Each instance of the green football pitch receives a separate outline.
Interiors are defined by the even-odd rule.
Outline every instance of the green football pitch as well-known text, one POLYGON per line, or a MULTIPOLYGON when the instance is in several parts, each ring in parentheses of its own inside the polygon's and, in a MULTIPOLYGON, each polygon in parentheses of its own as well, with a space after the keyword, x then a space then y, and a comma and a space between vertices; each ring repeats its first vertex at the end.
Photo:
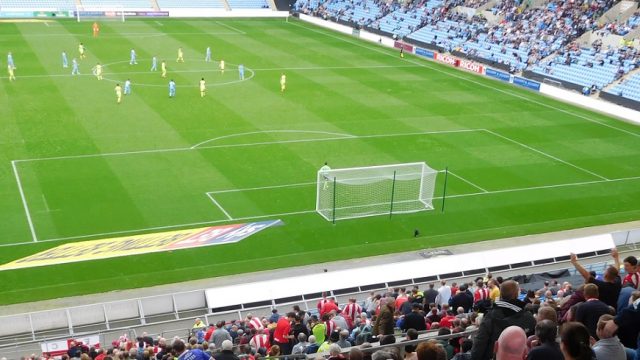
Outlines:
POLYGON ((520 89, 410 56, 401 59, 395 51, 293 20, 160 20, 103 21, 99 38, 91 37, 91 21, 7 22, 0 26, 1 65, 6 70, 5 53, 11 51, 15 60, 17 81, 11 83, 5 73, 0 79, 0 264, 69 242, 223 224, 282 219, 285 225, 266 230, 235 244, 0 272, 0 304, 15 303, 367 256, 498 238, 635 220, 640 218, 640 128, 520 89), (339 221, 334 225, 314 212, 316 171, 326 160, 334 169, 421 161, 438 170, 449 169, 445 212, 441 211, 444 177, 438 174, 434 211, 339 221), (87 59, 81 60, 79 77, 62 68, 61 53, 65 49, 71 62, 81 41, 87 47, 87 59), (116 105, 115 83, 130 79, 133 93, 116 105), (150 70, 153 55, 168 63, 168 78, 150 70), (98 62, 104 65, 104 80, 98 81, 90 72, 98 62), (168 79, 177 82, 176 98, 168 97, 168 79), (204 77, 209 89, 201 99, 197 82, 204 77), (129 66, 129 50, 135 48, 139 64, 129 66), (204 62, 206 46, 211 46, 215 62, 204 62), (280 73, 287 75, 287 91, 280 93, 280 73), (185 63, 176 63, 177 48, 184 48, 185 63), (245 80, 239 80, 237 64, 245 65, 245 80), (217 69, 220 58, 227 62, 224 74, 217 69), (414 228, 422 234, 413 238, 414 228))

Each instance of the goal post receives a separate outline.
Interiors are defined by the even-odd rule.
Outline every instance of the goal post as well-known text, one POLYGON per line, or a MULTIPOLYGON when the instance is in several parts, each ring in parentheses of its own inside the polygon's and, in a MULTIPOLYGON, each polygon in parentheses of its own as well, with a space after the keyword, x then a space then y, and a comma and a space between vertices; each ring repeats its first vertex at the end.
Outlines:
POLYGON ((433 209, 433 200, 437 171, 422 162, 376 166, 336 169, 326 171, 320 170, 317 174, 317 188, 316 211, 325 219, 333 222, 340 220, 370 216, 398 214, 415 212, 433 209))

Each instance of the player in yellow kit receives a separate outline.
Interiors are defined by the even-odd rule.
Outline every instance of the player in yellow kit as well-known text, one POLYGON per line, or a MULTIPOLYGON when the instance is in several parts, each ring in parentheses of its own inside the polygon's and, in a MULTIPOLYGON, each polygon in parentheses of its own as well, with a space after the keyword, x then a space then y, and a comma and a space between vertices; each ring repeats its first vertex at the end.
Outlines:
POLYGON ((9 78, 10 81, 14 81, 16 80, 14 72, 14 65, 13 67, 10 63, 7 67, 9 78))
POLYGON ((282 72, 280 79, 280 84, 281 92, 283 93, 286 89, 286 75, 283 73, 282 72))
POLYGON ((225 61, 221 59, 219 64, 220 72, 221 70, 221 75, 223 75, 225 70, 225 61))
POLYGON ((167 72, 166 62, 163 60, 161 63, 161 76, 162 78, 166 78, 167 72))
POLYGON ((94 73, 99 81, 103 79, 103 66, 99 63, 95 66, 94 71, 94 73))
POLYGON ((176 62, 180 62, 184 63, 183 53, 183 49, 180 47, 178 50, 178 56, 176 62))
POLYGON ((115 86, 115 91, 117 99, 117 103, 120 104, 122 99, 122 88, 119 83, 115 86))
POLYGON ((80 43, 78 47, 79 55, 79 57, 81 60, 86 58, 85 51, 86 50, 84 45, 82 44, 84 43, 80 43))
POLYGON ((206 93, 206 83, 204 79, 205 78, 202 78, 199 83, 200 93, 201 97, 204 97, 206 93))

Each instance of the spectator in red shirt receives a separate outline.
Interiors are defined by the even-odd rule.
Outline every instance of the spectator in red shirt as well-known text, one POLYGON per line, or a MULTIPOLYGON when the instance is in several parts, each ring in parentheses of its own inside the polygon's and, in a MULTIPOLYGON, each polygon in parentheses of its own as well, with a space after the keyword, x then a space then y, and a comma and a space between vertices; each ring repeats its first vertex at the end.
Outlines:
POLYGON ((459 287, 457 283, 455 282, 453 282, 451 286, 451 296, 453 296, 459 291, 459 287))
POLYGON ((335 298, 331 297, 328 302, 325 302, 322 306, 320 310, 320 314, 321 318, 324 314, 328 314, 332 311, 336 311, 336 313, 339 309, 339 308, 336 303, 335 298))
MULTIPOLYGON (((624 270, 626 274, 622 282, 622 286, 630 286, 640 291, 640 270, 638 266, 638 261, 636 257, 632 256, 627 256, 623 261, 624 270)), ((611 250, 611 254, 614 259, 616 268, 620 269, 621 266, 618 252, 616 248, 611 250)))
POLYGON ((353 321, 359 316, 362 311, 362 308, 357 303, 355 298, 350 298, 348 304, 343 308, 342 312, 345 318, 349 318, 352 322, 353 321))
POLYGON ((452 311, 448 311, 446 315, 441 319, 440 320, 440 327, 443 328, 451 328, 454 320, 456 319, 455 315, 452 311))
POLYGON ((210 342, 211 338, 212 335, 215 329, 215 328, 214 324, 210 324, 209 327, 204 336, 204 340, 208 342, 210 342))
POLYGON ((285 317, 281 317, 278 321, 274 333, 274 344, 280 347, 281 354, 285 355, 289 355, 291 352, 290 342, 293 338, 293 335, 291 335, 291 323, 295 317, 295 313, 289 312, 285 317))
POLYGON ((321 312, 322 308, 325 304, 329 302, 328 298, 327 300, 326 292, 323 292, 322 295, 322 299, 319 300, 317 304, 318 313, 319 312, 321 312))
POLYGON ((398 312, 399 311, 403 303, 407 302, 408 300, 408 298, 406 294, 406 289, 404 288, 400 288, 399 291, 397 298, 396 296, 395 304, 395 308, 398 312))

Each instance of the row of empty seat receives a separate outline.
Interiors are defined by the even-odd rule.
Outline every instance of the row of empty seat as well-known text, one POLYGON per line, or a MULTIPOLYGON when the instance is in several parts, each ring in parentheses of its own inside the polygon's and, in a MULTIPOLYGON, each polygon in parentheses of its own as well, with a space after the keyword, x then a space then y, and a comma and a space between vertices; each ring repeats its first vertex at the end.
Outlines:
POLYGON ((153 9, 151 1, 147 0, 129 0, 125 1, 119 0, 82 0, 81 3, 84 9, 91 8, 125 8, 148 9, 153 9))
POLYGON ((188 8, 224 8, 224 4, 219 0, 192 0, 188 1, 188 3, 182 0, 157 0, 158 6, 162 9, 188 8))
MULTIPOLYGON (((0 0, 0 9, 9 9, 58 10, 62 11, 69 10, 76 10, 78 6, 85 9, 94 8, 117 8, 140 9, 154 9, 154 2, 151 0, 81 0, 77 2, 74 0, 0 0)), ((157 4, 160 9, 195 8, 204 8, 221 9, 225 7, 222 0, 190 0, 187 2, 183 0, 157 0, 157 4)), ((261 9, 270 8, 266 0, 228 0, 229 7, 232 9, 261 9)))
POLYGON ((269 8, 269 6, 265 0, 227 0, 227 1, 229 5, 232 9, 250 9, 269 8))
POLYGON ((607 91, 609 93, 627 98, 636 101, 640 102, 640 73, 636 73, 629 78, 623 81, 607 91))
POLYGON ((73 10, 76 8, 76 4, 74 0, 0 0, 0 9, 43 9, 68 10, 73 10))

